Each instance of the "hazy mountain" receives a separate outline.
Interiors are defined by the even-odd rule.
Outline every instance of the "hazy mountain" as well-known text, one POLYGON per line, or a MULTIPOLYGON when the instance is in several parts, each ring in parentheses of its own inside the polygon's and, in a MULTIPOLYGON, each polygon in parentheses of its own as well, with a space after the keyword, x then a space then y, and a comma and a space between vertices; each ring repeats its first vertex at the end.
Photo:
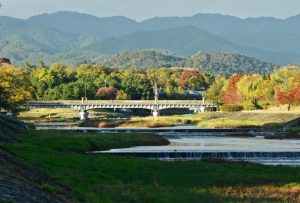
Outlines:
POLYGON ((0 16, 0 25, 4 25, 8 24, 22 21, 22 20, 10 17, 4 16, 0 16))
POLYGON ((186 56, 195 54, 199 51, 209 53, 220 52, 233 53, 237 53, 254 57, 263 60, 272 62, 278 64, 287 64, 298 59, 300 54, 294 53, 285 53, 266 51, 262 49, 238 45, 226 39, 192 26, 185 26, 183 27, 172 28, 165 30, 142 32, 138 32, 119 37, 120 38, 113 38, 101 40, 90 45, 85 48, 87 50, 96 51, 105 54, 114 54, 119 52, 136 50, 139 49, 160 49, 169 50, 186 56))
POLYGON ((191 17, 157 17, 139 23, 133 20, 121 16, 101 18, 85 14, 81 14, 76 12, 56 12, 58 13, 38 15, 28 19, 28 21, 40 23, 66 32, 91 34, 103 37, 116 37, 138 31, 154 31, 191 25, 227 39, 238 44, 259 48, 269 51, 288 52, 299 51, 300 40, 298 40, 300 32, 300 15, 285 19, 267 18, 263 17, 259 18, 251 18, 243 19, 235 17, 217 14, 198 14, 191 17))
POLYGON ((84 57, 89 53, 94 53, 88 58, 93 58, 96 53, 100 52, 100 55, 116 53, 122 51, 149 48, 167 49, 173 52, 186 55, 194 54, 199 51, 209 52, 207 53, 218 52, 237 53, 247 55, 282 65, 294 63, 300 63, 300 42, 299 38, 300 34, 300 15, 285 19, 265 18, 254 18, 242 19, 235 17, 216 14, 200 14, 190 17, 157 17, 141 22, 137 22, 122 16, 101 18, 90 15, 73 12, 59 12, 51 14, 45 14, 34 16, 26 20, 17 19, 8 17, 0 17, 0 55, 11 58, 16 62, 27 60, 31 61, 53 55, 57 55, 62 56, 64 52, 73 53, 79 53, 85 50, 84 57))
POLYGON ((109 39, 101 40, 85 48, 107 54, 112 54, 123 51, 141 49, 147 49, 151 48, 156 49, 164 49, 179 53, 185 55, 190 55, 195 53, 199 51, 210 52, 208 53, 221 51, 226 52, 238 52, 236 46, 227 40, 217 36, 211 34, 203 30, 190 26, 184 26, 186 27, 173 28, 165 30, 144 32, 139 32, 130 34, 117 38, 113 38, 109 39))
POLYGON ((65 32, 83 34, 95 35, 102 38, 120 36, 137 30, 138 23, 135 21, 125 17, 119 16, 100 18, 91 15, 83 14, 76 12, 59 12, 51 14, 45 14, 34 16, 28 19, 28 21, 45 25, 65 32))
POLYGON ((15 19, 10 22, 12 23, 3 23, 0 30, 0 55, 10 58, 13 62, 26 61, 33 61, 40 60, 45 57, 54 54, 61 52, 67 52, 71 50, 79 50, 80 48, 89 45, 100 38, 95 37, 91 37, 74 33, 68 33, 43 25, 22 20, 15 19))

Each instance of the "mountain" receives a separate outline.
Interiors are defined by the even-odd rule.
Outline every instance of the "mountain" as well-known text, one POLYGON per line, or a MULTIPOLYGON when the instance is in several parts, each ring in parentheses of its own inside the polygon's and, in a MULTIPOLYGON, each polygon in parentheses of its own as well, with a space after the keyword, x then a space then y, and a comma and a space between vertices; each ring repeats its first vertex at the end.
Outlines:
POLYGON ((198 68, 205 72, 211 73, 215 75, 222 75, 229 76, 235 73, 251 73, 268 74, 272 72, 280 66, 270 63, 261 61, 254 58, 243 55, 237 54, 219 53, 215 53, 209 54, 200 52, 186 59, 184 66, 187 67, 198 68))
POLYGON ((211 34, 203 30, 190 26, 184 26, 186 27, 173 28, 165 30, 144 32, 139 32, 126 35, 118 38, 114 38, 97 41, 84 49, 96 51, 107 54, 112 54, 123 51, 141 49, 147 49, 151 48, 156 49, 164 49, 179 53, 179 54, 188 55, 194 54, 200 50, 206 52, 217 52, 221 51, 226 52, 238 52, 236 46, 227 40, 217 36, 211 34))
POLYGON ((216 14, 199 14, 189 17, 156 17, 139 23, 133 20, 121 16, 101 18, 76 12, 56 12, 58 13, 40 15, 29 18, 28 21, 38 23, 64 31, 72 33, 89 34, 100 36, 104 38, 117 37, 135 32, 163 30, 173 28, 185 26, 193 26, 227 39, 237 44, 258 48, 268 51, 285 52, 299 52, 300 39, 299 41, 300 27, 298 26, 300 22, 300 15, 284 19, 268 18, 264 17, 243 19, 231 16, 216 14))
POLYGON ((82 53, 89 60, 94 61, 95 55, 113 54, 124 51, 148 48, 164 49, 184 55, 192 55, 199 51, 211 53, 216 52, 237 53, 282 65, 300 63, 300 37, 300 15, 285 19, 267 18, 251 18, 243 19, 235 17, 216 14, 199 14, 189 17, 158 17, 139 22, 120 16, 101 18, 76 12, 57 12, 57 13, 37 15, 25 20, 8 17, 0 17, 0 55, 11 58, 13 62, 18 63, 25 61, 34 61, 51 57, 64 59, 63 54, 68 53, 67 57, 76 55, 76 61, 84 60, 81 56, 76 54, 82 53))
POLYGON ((99 63, 101 63, 105 65, 113 68, 122 69, 145 69, 149 68, 170 67, 176 66, 181 67, 183 67, 186 59, 185 57, 166 51, 162 50, 147 49, 143 49, 145 50, 128 51, 116 54, 110 57, 108 57, 103 61, 99 63))
POLYGON ((14 62, 27 61, 36 61, 46 57, 50 55, 63 52, 67 52, 71 50, 78 50, 83 47, 99 39, 100 38, 95 37, 91 37, 74 33, 67 33, 41 24, 33 23, 27 21, 21 20, 12 20, 9 24, 7 21, 2 25, 0 31, 0 55, 5 56, 9 58, 14 62))
POLYGON ((215 75, 223 75, 228 76, 234 73, 253 73, 266 74, 271 73, 275 69, 279 67, 271 63, 263 62, 254 58, 245 56, 244 55, 223 53, 215 53, 209 54, 201 52, 195 54, 191 56, 184 57, 173 53, 161 50, 155 50, 151 49, 147 50, 128 51, 116 54, 106 59, 101 63, 103 64, 112 67, 112 68, 125 69, 131 68, 136 69, 157 68, 162 67, 179 67, 196 68, 202 70, 202 71, 211 73, 215 75))
POLYGON ((31 17, 26 21, 42 24, 49 27, 64 31, 64 32, 71 33, 84 34, 97 36, 103 38, 120 36, 137 30, 138 23, 135 21, 125 17, 119 16, 100 18, 90 15, 80 13, 76 12, 59 12, 51 14, 44 14, 31 17))
POLYGON ((242 46, 234 43, 226 39, 192 26, 182 26, 184 27, 171 28, 166 30, 137 32, 116 38, 105 39, 94 43, 84 48, 86 50, 99 52, 103 54, 113 54, 125 51, 131 51, 139 49, 159 49, 168 50, 183 55, 192 55, 200 51, 208 53, 220 52, 233 53, 237 53, 257 58, 266 61, 270 61, 277 64, 287 64, 296 59, 299 58, 299 54, 295 53, 287 53, 273 52, 251 47, 242 46))

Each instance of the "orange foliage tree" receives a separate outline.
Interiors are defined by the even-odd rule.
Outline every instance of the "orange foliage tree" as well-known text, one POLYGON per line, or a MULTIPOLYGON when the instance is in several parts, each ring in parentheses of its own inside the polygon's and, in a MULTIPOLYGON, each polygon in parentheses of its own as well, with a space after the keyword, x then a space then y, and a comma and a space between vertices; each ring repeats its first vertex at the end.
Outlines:
POLYGON ((223 103, 226 104, 236 104, 240 103, 241 99, 240 95, 238 93, 237 84, 241 79, 244 75, 242 74, 233 74, 228 80, 227 87, 224 92, 224 94, 222 98, 223 103))

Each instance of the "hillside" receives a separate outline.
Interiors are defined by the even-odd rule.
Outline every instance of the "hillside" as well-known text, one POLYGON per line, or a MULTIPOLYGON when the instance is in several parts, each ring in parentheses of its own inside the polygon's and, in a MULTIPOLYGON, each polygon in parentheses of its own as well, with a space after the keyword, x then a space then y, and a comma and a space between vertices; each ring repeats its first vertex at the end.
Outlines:
POLYGON ((27 127, 25 124, 18 121, 10 118, 1 114, 0 115, 0 143, 3 142, 12 142, 16 140, 16 136, 15 138, 16 133, 21 132, 27 129, 27 127))
POLYGON ((103 62, 103 64, 114 68, 123 69, 131 68, 138 69, 143 69, 151 67, 153 68, 162 67, 183 67, 198 68, 205 72, 208 72, 217 75, 224 75, 228 76, 234 73, 257 73, 264 74, 271 73, 275 69, 279 67, 271 63, 263 62, 254 58, 238 54, 216 53, 209 54, 200 52, 194 55, 185 57, 181 56, 168 52, 164 51, 152 50, 139 50, 137 51, 125 52, 114 55, 103 62))
POLYGON ((86 14, 75 12, 59 12, 51 14, 44 14, 31 17, 27 21, 40 24, 59 30, 69 33, 86 34, 90 35, 94 35, 102 38, 111 37, 115 37, 130 33, 138 30, 138 23, 135 21, 125 17, 120 16, 108 17, 101 18, 94 16, 86 14))
POLYGON ((14 21, 11 23, 5 24, 1 27, 0 32, 0 55, 9 57, 13 62, 28 61, 36 61, 56 53, 66 52, 70 50, 77 50, 93 41, 94 38, 90 38, 86 36, 75 34, 66 33, 62 31, 47 27, 43 25, 37 24, 29 23, 25 21, 14 21))
POLYGON ((99 41, 94 43, 86 48, 88 50, 99 51, 97 52, 108 54, 113 54, 118 52, 131 50, 142 49, 163 49, 168 50, 182 54, 186 55, 190 55, 195 53, 199 51, 208 52, 238 52, 237 47, 232 43, 220 37, 211 34, 203 30, 190 26, 184 26, 186 27, 173 28, 165 30, 157 31, 143 32, 139 32, 131 34, 117 38, 108 39, 99 41))
POLYGON ((127 68, 139 69, 154 68, 163 67, 184 66, 185 58, 185 57, 177 55, 174 54, 169 52, 149 49, 150 50, 145 50, 129 51, 117 54, 107 59, 102 63, 107 66, 119 69, 129 69, 127 68))
POLYGON ((0 187, 0 202, 31 202, 35 203, 42 202, 70 202, 67 197, 65 190, 67 190, 60 185, 59 185, 55 179, 50 177, 35 167, 34 167, 27 162, 27 163, 22 159, 12 154, 5 150, 6 144, 10 143, 14 144, 19 141, 17 134, 26 131, 27 127, 25 124, 16 120, 1 114, 0 115, 0 178, 1 182, 0 187), (52 188, 56 188, 57 192, 53 193, 52 188))
POLYGON ((275 69, 280 67, 271 63, 264 62, 251 57, 246 56, 237 54, 219 53, 205 54, 207 53, 197 53, 186 60, 185 65, 187 67, 200 68, 202 71, 212 73, 218 75, 223 75, 228 76, 234 73, 253 73, 266 74, 271 73, 275 69))

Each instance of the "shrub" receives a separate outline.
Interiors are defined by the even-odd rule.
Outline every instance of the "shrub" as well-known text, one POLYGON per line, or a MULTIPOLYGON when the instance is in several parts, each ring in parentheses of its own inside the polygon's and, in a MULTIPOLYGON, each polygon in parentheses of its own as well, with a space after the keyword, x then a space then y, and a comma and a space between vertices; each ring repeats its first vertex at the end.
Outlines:
POLYGON ((99 122, 98 125, 99 128, 113 128, 118 126, 118 124, 111 122, 99 122))
POLYGON ((153 122, 150 121, 146 123, 146 126, 150 128, 154 128, 167 127, 172 127, 173 125, 163 121, 159 121, 153 122))
POLYGON ((233 112, 242 111, 243 110, 243 106, 239 105, 224 105, 221 107, 221 111, 229 112, 233 112))
POLYGON ((256 107, 252 102, 248 101, 244 101, 242 104, 244 110, 255 110, 256 108, 256 107))

